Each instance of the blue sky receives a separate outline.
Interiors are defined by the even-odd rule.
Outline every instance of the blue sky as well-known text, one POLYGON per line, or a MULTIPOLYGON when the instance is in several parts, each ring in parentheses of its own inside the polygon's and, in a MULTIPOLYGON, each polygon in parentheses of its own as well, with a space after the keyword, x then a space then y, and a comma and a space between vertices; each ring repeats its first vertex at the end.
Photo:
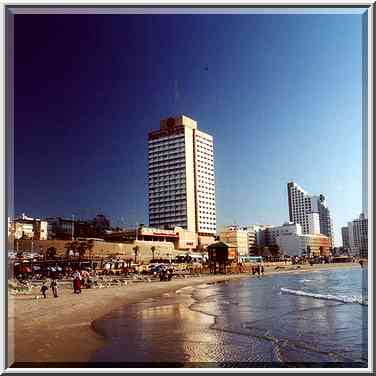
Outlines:
POLYGON ((15 211, 35 216, 94 216, 98 210, 109 216, 116 225, 122 216, 127 225, 148 222, 147 199, 147 132, 158 128, 160 118, 182 113, 196 120, 200 129, 213 135, 215 146, 217 225, 263 223, 279 225, 288 219, 287 182, 292 179, 312 194, 325 194, 333 217, 337 244, 340 243, 340 228, 362 212, 362 84, 361 15, 357 14, 249 15, 48 15, 15 15, 15 211))

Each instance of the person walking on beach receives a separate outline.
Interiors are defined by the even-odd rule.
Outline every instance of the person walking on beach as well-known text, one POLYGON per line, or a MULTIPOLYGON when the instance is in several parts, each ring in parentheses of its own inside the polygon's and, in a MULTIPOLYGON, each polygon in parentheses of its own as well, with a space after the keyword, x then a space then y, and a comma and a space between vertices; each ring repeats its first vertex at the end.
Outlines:
POLYGON ((74 293, 80 294, 81 292, 81 277, 79 272, 77 270, 73 275, 73 285, 74 293))
POLYGON ((171 266, 168 270, 168 274, 167 277, 168 281, 171 281, 173 274, 173 269, 171 266))
POLYGON ((261 273, 263 277, 264 275, 264 267, 265 266, 261 265, 261 273))
POLYGON ((165 281, 167 278, 167 271, 163 269, 160 271, 160 281, 165 281))
POLYGON ((48 287, 46 285, 44 281, 41 288, 41 292, 44 298, 48 297, 47 296, 48 287))
POLYGON ((259 279, 261 276, 261 268, 259 264, 257 267, 257 272, 259 279))
POLYGON ((54 279, 51 281, 51 285, 50 286, 52 290, 54 297, 57 298, 58 296, 57 282, 56 279, 54 279))

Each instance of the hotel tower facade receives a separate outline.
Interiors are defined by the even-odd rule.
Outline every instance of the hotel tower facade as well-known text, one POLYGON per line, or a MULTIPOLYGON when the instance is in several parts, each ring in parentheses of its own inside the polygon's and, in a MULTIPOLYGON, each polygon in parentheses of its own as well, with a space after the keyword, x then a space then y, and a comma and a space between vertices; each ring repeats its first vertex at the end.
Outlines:
POLYGON ((214 162, 213 137, 197 129, 197 122, 186 116, 177 116, 160 120, 160 129, 149 133, 148 138, 149 193, 149 225, 153 227, 178 226, 202 235, 214 235, 216 231, 215 177, 214 162))
POLYGON ((333 245, 333 227, 329 209, 328 209, 325 196, 321 194, 318 196, 310 195, 302 188, 294 182, 288 182, 287 186, 288 192, 289 217, 291 222, 297 223, 301 225, 303 234, 320 234, 328 236, 332 247, 333 245))

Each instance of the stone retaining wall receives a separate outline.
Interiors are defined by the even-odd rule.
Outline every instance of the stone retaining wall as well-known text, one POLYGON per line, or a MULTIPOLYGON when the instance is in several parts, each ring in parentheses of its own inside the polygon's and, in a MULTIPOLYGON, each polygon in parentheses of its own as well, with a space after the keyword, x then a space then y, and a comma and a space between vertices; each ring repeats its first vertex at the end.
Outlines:
MULTIPOLYGON (((171 242, 136 241, 129 243, 118 243, 94 241, 94 246, 92 252, 92 256, 104 257, 112 255, 115 256, 120 256, 124 258, 134 258, 135 254, 133 248, 137 245, 139 248, 137 260, 144 261, 148 261, 152 259, 152 254, 151 247, 155 246, 155 252, 154 254, 155 258, 168 258, 182 253, 174 249, 174 244, 171 242)), ((66 255, 67 250, 65 246, 70 241, 60 240, 34 240, 32 245, 32 240, 18 240, 18 251, 30 251, 33 247, 34 252, 38 252, 41 248, 44 254, 49 247, 56 247, 58 257, 66 255)), ((17 246, 15 243, 14 251, 17 251, 17 246)))

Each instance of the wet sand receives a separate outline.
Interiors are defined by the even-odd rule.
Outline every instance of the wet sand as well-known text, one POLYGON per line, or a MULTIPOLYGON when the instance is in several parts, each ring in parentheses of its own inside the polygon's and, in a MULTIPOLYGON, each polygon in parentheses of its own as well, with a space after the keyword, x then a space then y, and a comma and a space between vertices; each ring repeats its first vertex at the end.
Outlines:
MULTIPOLYGON (((60 289, 58 298, 53 298, 50 293, 47 299, 37 299, 32 295, 17 296, 9 295, 8 315, 9 319, 9 367, 24 366, 37 367, 38 363, 49 364, 58 367, 65 363, 80 363, 88 362, 94 352, 105 344, 105 339, 93 330, 92 323, 118 308, 125 305, 160 296, 165 293, 175 291, 184 287, 243 278, 249 278, 249 274, 245 274, 192 277, 184 279, 174 279, 169 282, 139 282, 120 287, 82 290, 82 295, 73 294, 72 290, 67 288, 60 289)), ((356 267, 360 267, 359 264, 348 263, 344 264, 301 265, 299 269, 294 266, 287 266, 276 271, 274 267, 265 268, 265 275, 279 274, 286 272, 302 272, 316 270, 356 267)))

